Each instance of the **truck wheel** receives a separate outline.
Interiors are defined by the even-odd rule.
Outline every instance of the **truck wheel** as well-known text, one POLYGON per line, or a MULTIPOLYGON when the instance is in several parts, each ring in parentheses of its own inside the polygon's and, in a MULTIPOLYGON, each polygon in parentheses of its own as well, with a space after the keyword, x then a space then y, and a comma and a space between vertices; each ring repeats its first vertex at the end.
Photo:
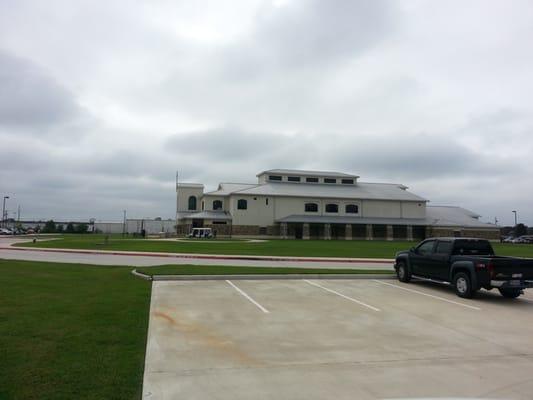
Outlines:
POLYGON ((510 288, 512 289, 506 288, 508 289, 503 289, 499 288, 499 291, 502 296, 507 298, 511 298, 513 299, 518 297, 522 294, 522 290, 520 289, 510 288))
POLYGON ((471 298, 475 296, 475 291, 472 287, 470 276, 466 273, 460 272, 454 275, 453 284, 456 293, 459 297, 466 298, 471 298))
POLYGON ((396 272, 399 281, 407 283, 408 282, 410 282, 411 278, 411 274, 410 274, 406 265, 405 262, 402 261, 397 263, 396 272))

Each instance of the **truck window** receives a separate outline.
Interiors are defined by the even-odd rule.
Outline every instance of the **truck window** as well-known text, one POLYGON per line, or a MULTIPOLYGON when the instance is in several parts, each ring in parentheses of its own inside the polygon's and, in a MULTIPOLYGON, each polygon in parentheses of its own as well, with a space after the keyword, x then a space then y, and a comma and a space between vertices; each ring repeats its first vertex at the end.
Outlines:
POLYGON ((421 255, 428 255, 432 253, 434 244, 435 242, 434 240, 430 240, 421 244, 417 249, 417 253, 421 255))
POLYGON ((438 241, 435 253, 440 254, 449 254, 451 253, 452 243, 449 241, 438 241))
POLYGON ((454 244, 454 248, 453 253, 455 255, 494 255, 494 252, 489 242, 485 240, 456 240, 454 244))

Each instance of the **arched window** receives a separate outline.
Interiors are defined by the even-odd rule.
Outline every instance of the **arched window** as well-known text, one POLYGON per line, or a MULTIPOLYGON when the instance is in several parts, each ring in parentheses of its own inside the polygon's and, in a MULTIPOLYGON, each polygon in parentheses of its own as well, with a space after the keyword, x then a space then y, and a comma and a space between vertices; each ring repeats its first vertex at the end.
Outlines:
POLYGON ((305 212, 318 212, 318 204, 316 203, 306 203, 305 206, 305 212))
POLYGON ((345 207, 345 213, 356 214, 358 213, 358 205, 352 204, 347 204, 345 207))
POLYGON ((197 200, 195 196, 190 196, 188 199, 188 210, 196 210, 197 208, 197 200))
POLYGON ((223 204, 221 200, 214 200, 213 203, 213 210, 221 210, 223 208, 223 204))
POLYGON ((325 211, 328 213, 338 213, 338 205, 336 204, 326 204, 325 211))
POLYGON ((243 199, 239 199, 237 203, 237 209, 242 210, 246 210, 247 208, 247 200, 243 199))

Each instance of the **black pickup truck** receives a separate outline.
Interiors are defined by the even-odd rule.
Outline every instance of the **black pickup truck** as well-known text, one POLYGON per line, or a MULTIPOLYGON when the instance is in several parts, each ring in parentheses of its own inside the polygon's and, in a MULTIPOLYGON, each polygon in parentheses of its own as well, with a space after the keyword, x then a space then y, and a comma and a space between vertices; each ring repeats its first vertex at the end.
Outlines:
POLYGON ((398 279, 403 282, 409 282, 412 277, 453 285, 457 295, 466 298, 472 298, 480 288, 489 289, 497 288, 504 297, 515 298, 523 294, 523 289, 533 287, 533 259, 496 256, 492 247, 488 240, 473 238, 429 238, 407 251, 403 251, 396 254, 395 268, 398 279))

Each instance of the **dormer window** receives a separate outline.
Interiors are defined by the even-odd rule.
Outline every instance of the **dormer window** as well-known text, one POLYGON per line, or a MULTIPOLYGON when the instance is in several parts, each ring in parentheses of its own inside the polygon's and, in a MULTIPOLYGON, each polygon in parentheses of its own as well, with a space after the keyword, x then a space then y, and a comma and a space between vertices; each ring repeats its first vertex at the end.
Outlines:
POLYGON ((324 183, 333 184, 337 183, 337 180, 334 178, 324 178, 324 183))
POLYGON ((306 180, 307 183, 318 183, 319 181, 320 180, 316 177, 307 177, 306 180))
POLYGON ((269 178, 269 180, 274 181, 282 181, 282 176, 276 175, 270 175, 269 178))
POLYGON ((354 184, 354 179, 342 179, 342 184, 354 184))
POLYGON ((289 182, 300 182, 301 180, 301 178, 296 176, 288 176, 287 179, 289 182))

